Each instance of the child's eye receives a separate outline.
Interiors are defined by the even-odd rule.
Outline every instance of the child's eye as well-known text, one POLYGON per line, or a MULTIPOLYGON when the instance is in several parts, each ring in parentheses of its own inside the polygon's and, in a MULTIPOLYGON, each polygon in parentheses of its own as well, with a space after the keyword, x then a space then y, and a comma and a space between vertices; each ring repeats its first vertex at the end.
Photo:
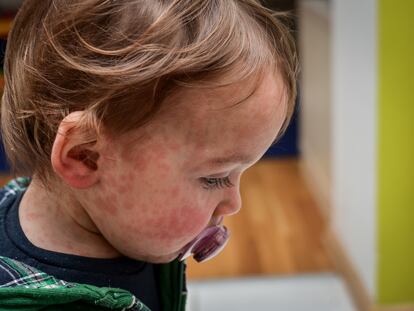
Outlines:
POLYGON ((212 189, 218 189, 226 187, 230 187, 234 186, 232 182, 230 181, 229 177, 220 178, 210 177, 212 178, 208 178, 204 177, 206 178, 201 178, 202 183, 204 188, 209 190, 212 189))

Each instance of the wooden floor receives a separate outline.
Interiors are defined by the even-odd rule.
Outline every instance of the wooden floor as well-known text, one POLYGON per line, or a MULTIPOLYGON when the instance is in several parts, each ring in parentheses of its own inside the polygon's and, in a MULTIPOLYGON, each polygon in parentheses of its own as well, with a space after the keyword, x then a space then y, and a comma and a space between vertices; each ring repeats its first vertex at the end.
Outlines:
POLYGON ((246 172, 242 178, 241 187, 243 206, 240 213, 225 220, 226 226, 230 229, 232 236, 227 246, 220 255, 204 263, 199 264, 192 260, 188 260, 188 275, 190 279, 198 279, 249 276, 268 275, 282 275, 323 271, 334 271, 333 264, 329 258, 321 240, 324 229, 324 223, 314 200, 302 177, 297 159, 283 159, 281 160, 263 160, 246 172))

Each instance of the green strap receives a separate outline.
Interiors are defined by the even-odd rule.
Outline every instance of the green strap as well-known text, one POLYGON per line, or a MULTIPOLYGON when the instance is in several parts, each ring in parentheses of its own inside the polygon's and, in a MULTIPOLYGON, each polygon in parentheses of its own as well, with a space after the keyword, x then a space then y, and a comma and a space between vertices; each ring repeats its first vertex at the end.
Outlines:
POLYGON ((159 265, 157 266, 159 279, 160 289, 160 293, 162 304, 163 310, 168 311, 184 311, 186 306, 187 294, 186 286, 185 281, 185 269, 186 267, 185 262, 181 262, 176 260, 168 264, 159 265))

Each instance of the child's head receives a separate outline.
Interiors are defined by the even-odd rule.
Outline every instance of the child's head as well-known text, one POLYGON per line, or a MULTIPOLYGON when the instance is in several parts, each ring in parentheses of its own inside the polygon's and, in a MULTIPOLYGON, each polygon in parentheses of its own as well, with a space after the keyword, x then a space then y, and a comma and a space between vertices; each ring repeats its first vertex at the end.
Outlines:
POLYGON ((8 43, 5 64, 5 87, 2 103, 1 122, 6 151, 16 171, 39 178, 43 183, 62 182, 59 188, 85 209, 93 224, 116 249, 127 256, 154 261, 167 261, 177 256, 177 251, 211 222, 219 221, 222 215, 235 213, 240 207, 238 188, 240 173, 259 159, 288 122, 293 111, 297 62, 293 43, 287 28, 254 0, 27 0, 16 18, 8 43))

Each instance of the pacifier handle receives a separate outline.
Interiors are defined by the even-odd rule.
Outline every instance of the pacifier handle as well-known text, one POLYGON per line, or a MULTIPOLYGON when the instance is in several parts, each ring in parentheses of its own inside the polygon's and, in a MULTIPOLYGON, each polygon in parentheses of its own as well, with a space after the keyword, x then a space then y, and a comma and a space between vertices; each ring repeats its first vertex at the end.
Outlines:
POLYGON ((185 246, 179 256, 178 259, 182 261, 192 255, 194 259, 198 262, 203 262, 214 257, 223 249, 229 240, 230 234, 226 227, 222 225, 217 225, 205 229, 192 241, 185 246))

